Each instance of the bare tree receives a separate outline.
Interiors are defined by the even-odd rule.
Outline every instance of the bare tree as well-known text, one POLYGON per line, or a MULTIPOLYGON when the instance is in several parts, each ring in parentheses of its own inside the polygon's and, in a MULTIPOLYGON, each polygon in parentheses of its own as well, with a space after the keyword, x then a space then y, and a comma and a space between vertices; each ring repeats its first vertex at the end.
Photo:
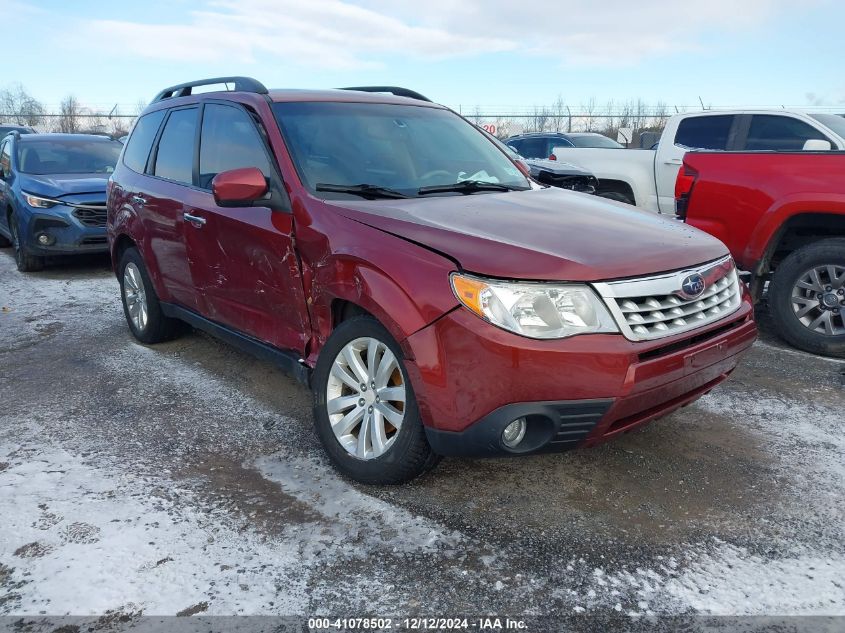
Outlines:
POLYGON ((132 122, 132 119, 128 117, 124 117, 121 113, 119 106, 115 106, 108 116, 108 133, 114 138, 119 138, 127 134, 132 122))
POLYGON ((587 102, 581 104, 581 109, 584 116, 584 121, 585 131, 592 132, 595 123, 594 118, 596 110, 596 101, 595 97, 590 97, 587 102))
POLYGON ((0 118, 5 122, 10 122, 18 125, 37 126, 43 122, 45 112, 45 108, 40 102, 30 95, 22 85, 18 83, 10 86, 0 91, 0 118))
POLYGON ((81 126, 79 120, 82 113, 82 108, 74 95, 68 95, 62 101, 60 105, 60 113, 54 126, 59 131, 65 133, 74 133, 79 131, 81 126))
POLYGON ((536 105, 532 114, 529 120, 530 131, 535 132, 545 132, 549 119, 549 111, 546 107, 538 108, 536 105))
POLYGON ((481 126, 482 124, 483 116, 481 110, 479 106, 475 106, 473 114, 467 117, 470 120, 477 126, 481 126))
POLYGON ((560 94, 550 108, 550 115, 552 119, 551 128, 554 132, 571 131, 571 120, 567 116, 568 110, 564 100, 560 94))

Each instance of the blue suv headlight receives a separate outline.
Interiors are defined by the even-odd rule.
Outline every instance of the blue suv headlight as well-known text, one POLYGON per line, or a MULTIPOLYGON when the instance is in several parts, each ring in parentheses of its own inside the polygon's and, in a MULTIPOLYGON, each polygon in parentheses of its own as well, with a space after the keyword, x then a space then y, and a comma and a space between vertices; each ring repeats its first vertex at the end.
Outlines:
POLYGON ((38 196, 25 192, 21 192, 28 205, 34 208, 38 208, 45 209, 53 207, 61 203, 60 201, 48 198, 38 196))

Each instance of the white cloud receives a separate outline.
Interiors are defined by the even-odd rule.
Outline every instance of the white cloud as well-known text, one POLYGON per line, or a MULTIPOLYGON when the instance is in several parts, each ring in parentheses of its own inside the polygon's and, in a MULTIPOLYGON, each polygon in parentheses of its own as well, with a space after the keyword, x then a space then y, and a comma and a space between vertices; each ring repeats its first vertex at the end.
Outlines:
POLYGON ((446 29, 415 25, 384 13, 360 7, 341 0, 310 0, 306 3, 290 0, 223 0, 211 3, 209 11, 194 11, 188 24, 156 24, 111 20, 95 20, 85 27, 94 41, 118 51, 128 51, 138 56, 169 60, 204 61, 232 60, 251 63, 259 56, 270 56, 319 67, 336 69, 377 66, 384 55, 405 56, 429 59, 439 59, 513 49, 516 45, 506 38, 493 38, 482 35, 452 33, 446 29))
POLYGON ((381 66, 387 58, 411 58, 437 60, 512 51, 539 56, 565 64, 608 65, 634 64, 652 56, 699 49, 704 34, 736 32, 762 25, 772 15, 787 6, 785 0, 710 0, 691 9, 689 4, 661 0, 547 1, 518 5, 509 0, 429 0, 425 2, 402 0, 361 0, 360 5, 346 0, 213 0, 204 11, 193 11, 185 22, 156 24, 114 20, 94 20, 83 27, 83 41, 97 42, 114 52, 123 50, 137 56, 170 60, 251 62, 260 57, 273 57, 302 65, 336 69, 381 66))

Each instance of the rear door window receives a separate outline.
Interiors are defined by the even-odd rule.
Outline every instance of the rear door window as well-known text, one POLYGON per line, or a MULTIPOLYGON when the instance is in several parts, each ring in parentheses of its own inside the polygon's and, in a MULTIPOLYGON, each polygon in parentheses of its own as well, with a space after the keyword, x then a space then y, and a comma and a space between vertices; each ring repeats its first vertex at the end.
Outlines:
POLYGON ((512 141, 507 141, 507 145, 516 151, 520 155, 524 156, 523 149, 522 151, 522 146, 523 140, 510 140, 512 141))
POLYGON ((681 120, 675 138, 675 144, 687 148, 694 149, 727 150, 731 130, 734 120, 734 115, 713 115, 711 116, 694 116, 681 120))
POLYGON ((540 158, 544 159, 549 157, 547 151, 549 144, 546 138, 539 138, 522 139, 519 153, 526 158, 540 158))
POLYGON ((11 168, 10 141, 4 141, 0 150, 0 168, 5 176, 10 173, 11 168))
POLYGON ((161 135, 156 154, 154 172, 155 176, 181 183, 188 184, 193 184, 193 163, 196 131, 197 125, 197 108, 172 110, 161 135))
POLYGON ((257 167, 268 178, 273 172, 263 141, 250 116, 244 111, 235 107, 217 104, 206 104, 203 115, 200 151, 200 179, 199 186, 205 189, 210 189, 212 179, 220 172, 247 167, 257 167))
POLYGON ((817 130, 807 123, 793 117, 777 115, 753 115, 749 129, 745 149, 749 151, 801 151, 807 140, 830 140, 821 131, 817 130))
POLYGON ((167 110, 159 110, 143 116, 137 122, 127 143, 123 156, 123 163, 135 172, 144 174, 152 145, 165 114, 167 110))

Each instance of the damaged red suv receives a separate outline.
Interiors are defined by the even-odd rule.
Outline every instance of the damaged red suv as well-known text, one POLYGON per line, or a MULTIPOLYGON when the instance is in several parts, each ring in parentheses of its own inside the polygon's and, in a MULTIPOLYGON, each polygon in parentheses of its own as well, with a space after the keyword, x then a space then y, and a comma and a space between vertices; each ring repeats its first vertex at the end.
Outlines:
POLYGON ((318 91, 270 90, 250 78, 228 77, 173 86, 161 92, 137 121, 112 177, 108 194, 108 235, 128 326, 137 340, 152 344, 174 337, 185 322, 278 364, 313 389, 315 429, 337 469, 364 483, 403 482, 431 468, 442 455, 517 455, 595 445, 687 404, 725 380, 756 336, 751 303, 723 243, 691 227, 595 197, 537 185, 483 132, 455 113, 408 90, 386 87, 318 91), (223 83, 231 90, 193 94, 195 87, 223 83))

